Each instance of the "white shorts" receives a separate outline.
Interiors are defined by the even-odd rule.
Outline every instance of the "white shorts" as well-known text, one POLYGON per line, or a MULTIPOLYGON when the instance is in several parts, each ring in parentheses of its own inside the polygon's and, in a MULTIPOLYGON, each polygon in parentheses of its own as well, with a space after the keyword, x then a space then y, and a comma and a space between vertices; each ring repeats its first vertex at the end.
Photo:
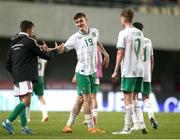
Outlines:
POLYGON ((32 93, 32 82, 30 81, 22 81, 24 82, 20 82, 14 85, 14 94, 15 96, 19 96, 26 95, 28 93, 32 93))

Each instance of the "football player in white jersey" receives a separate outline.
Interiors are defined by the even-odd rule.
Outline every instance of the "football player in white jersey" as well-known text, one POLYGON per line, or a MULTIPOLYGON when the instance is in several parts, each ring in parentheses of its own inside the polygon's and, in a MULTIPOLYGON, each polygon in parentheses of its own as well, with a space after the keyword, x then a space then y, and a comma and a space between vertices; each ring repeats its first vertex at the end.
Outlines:
MULTIPOLYGON (((153 128, 156 129, 158 128, 158 125, 155 118, 153 109, 149 98, 149 94, 152 92, 151 87, 151 83, 152 73, 154 65, 154 61, 153 48, 151 40, 145 37, 144 38, 144 60, 143 58, 144 64, 144 71, 143 84, 143 88, 142 95, 145 106, 147 108, 148 114, 149 119, 153 128)), ((139 116, 138 112, 135 110, 134 109, 133 116, 134 116, 133 119, 134 125, 132 129, 134 130, 138 130, 139 128, 139 123, 138 125, 139 120, 138 119, 140 118, 135 116, 139 116)), ((139 22, 135 22, 134 21, 133 26, 142 31, 143 27, 143 24, 139 22)))
POLYGON ((99 31, 95 28, 89 28, 87 21, 86 15, 84 13, 78 12, 80 13, 75 14, 74 19, 75 24, 79 31, 72 35, 65 43, 55 47, 58 48, 61 53, 65 51, 67 52, 68 51, 72 49, 75 49, 76 51, 78 62, 76 66, 76 75, 77 85, 78 95, 74 106, 73 107, 66 125, 63 129, 64 134, 65 133, 72 133, 72 126, 82 106, 83 106, 83 110, 86 123, 87 121, 88 131, 90 133, 102 133, 106 132, 102 130, 95 127, 93 123, 91 110, 90 106, 91 106, 90 102, 91 96, 90 96, 96 86, 96 82, 97 60, 97 45, 100 46, 101 51, 104 56, 104 62, 107 67, 109 63, 109 57, 99 41, 99 31))
MULTIPOLYGON (((116 59, 116 63, 113 74, 112 75, 112 79, 117 80, 118 78, 118 74, 120 66, 121 68, 121 90, 122 90, 124 94, 125 110, 125 122, 124 127, 122 131, 114 132, 111 134, 127 134, 131 133, 132 114, 133 108, 133 99, 134 93, 136 93, 141 92, 141 88, 142 86, 144 73, 143 60, 143 39, 144 37, 142 32, 136 28, 133 27, 132 24, 134 13, 131 9, 124 9, 121 13, 121 23, 124 29, 118 33, 120 34, 119 35, 116 48, 118 49, 116 59)), ((142 127, 143 133, 147 133, 146 128, 144 122, 142 122, 142 127)))
MULTIPOLYGON (((42 120, 40 121, 44 122, 47 122, 48 120, 48 113, 45 100, 44 97, 44 73, 47 62, 48 61, 43 59, 39 57, 38 58, 38 79, 37 81, 33 83, 33 91, 35 95, 37 95, 39 100, 41 104, 42 116, 42 120)), ((27 121, 30 122, 30 107, 26 107, 26 111, 27 121)))
MULTIPOLYGON (((96 95, 100 90, 100 80, 103 76, 102 70, 103 64, 102 55, 100 50, 98 46, 98 53, 97 51, 98 56, 97 63, 96 80, 96 89, 95 87, 93 92, 92 90, 91 97, 91 110, 93 118, 93 122, 95 126, 97 125, 98 115, 98 104, 96 95)), ((72 79, 72 83, 76 84, 77 82, 76 78, 76 74, 75 73, 72 79)), ((86 121, 84 120, 82 124, 87 125, 86 121)))

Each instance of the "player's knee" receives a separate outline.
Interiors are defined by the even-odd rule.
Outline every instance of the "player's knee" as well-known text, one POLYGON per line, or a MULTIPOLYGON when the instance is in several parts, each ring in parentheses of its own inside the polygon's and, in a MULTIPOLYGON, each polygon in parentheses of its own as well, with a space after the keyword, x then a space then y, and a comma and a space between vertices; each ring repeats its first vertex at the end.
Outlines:
POLYGON ((31 101, 29 100, 25 100, 24 102, 27 108, 28 107, 29 107, 31 103, 31 101))
POLYGON ((84 101, 82 97, 79 101, 80 104, 83 104, 84 101))
POLYGON ((38 96, 39 101, 42 101, 40 102, 44 101, 44 100, 43 96, 38 96))
POLYGON ((26 94, 22 99, 22 100, 25 104, 28 108, 29 107, 31 102, 31 94, 26 94))
POLYGON ((89 102, 90 104, 91 98, 92 97, 88 96, 84 98, 83 97, 83 101, 86 103, 89 102))
POLYGON ((91 99, 96 100, 96 94, 91 94, 91 99))
POLYGON ((149 99, 149 96, 145 96, 147 95, 143 96, 143 100, 149 99))
POLYGON ((84 101, 82 96, 79 96, 77 99, 77 103, 81 105, 82 105, 84 101))

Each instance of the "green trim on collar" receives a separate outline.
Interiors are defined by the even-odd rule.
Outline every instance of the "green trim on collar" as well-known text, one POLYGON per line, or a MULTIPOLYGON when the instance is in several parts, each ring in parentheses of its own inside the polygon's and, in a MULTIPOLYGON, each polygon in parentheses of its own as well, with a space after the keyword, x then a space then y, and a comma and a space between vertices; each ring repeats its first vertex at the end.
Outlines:
POLYGON ((88 28, 88 33, 84 33, 79 30, 79 33, 82 35, 88 35, 90 32, 90 28, 88 28))

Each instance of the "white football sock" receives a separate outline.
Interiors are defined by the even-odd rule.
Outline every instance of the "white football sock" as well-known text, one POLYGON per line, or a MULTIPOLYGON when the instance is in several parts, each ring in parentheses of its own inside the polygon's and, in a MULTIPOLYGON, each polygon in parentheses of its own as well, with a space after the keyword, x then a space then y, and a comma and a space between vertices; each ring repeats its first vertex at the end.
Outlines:
POLYGON ((42 104, 41 107, 43 117, 47 117, 48 115, 48 113, 47 108, 45 104, 42 104))
POLYGON ((30 107, 26 107, 26 118, 29 119, 30 119, 30 107))
POLYGON ((94 126, 92 118, 92 114, 87 114, 85 115, 84 115, 86 123, 87 123, 88 128, 93 128, 94 126))
POLYGON ((97 109, 92 109, 93 121, 94 125, 98 124, 97 123, 97 118, 98 114, 97 109))
POLYGON ((71 112, 68 120, 66 126, 72 127, 72 126, 74 123, 77 116, 75 113, 71 112))
POLYGON ((139 125, 138 115, 135 108, 135 101, 133 101, 133 104, 132 109, 133 107, 132 112, 133 112, 132 116, 132 120, 135 127, 138 127, 139 125))
POLYGON ((144 119, 142 110, 138 103, 138 101, 135 101, 134 103, 135 111, 137 115, 139 123, 140 124, 144 126, 145 122, 144 124, 144 119))
POLYGON ((149 99, 145 99, 144 102, 146 108, 147 108, 149 120, 151 118, 154 118, 154 113, 151 103, 149 99))
POLYGON ((132 118, 132 104, 131 104, 127 106, 125 106, 125 116, 124 121, 125 119, 125 124, 124 129, 128 129, 131 128, 132 118))

